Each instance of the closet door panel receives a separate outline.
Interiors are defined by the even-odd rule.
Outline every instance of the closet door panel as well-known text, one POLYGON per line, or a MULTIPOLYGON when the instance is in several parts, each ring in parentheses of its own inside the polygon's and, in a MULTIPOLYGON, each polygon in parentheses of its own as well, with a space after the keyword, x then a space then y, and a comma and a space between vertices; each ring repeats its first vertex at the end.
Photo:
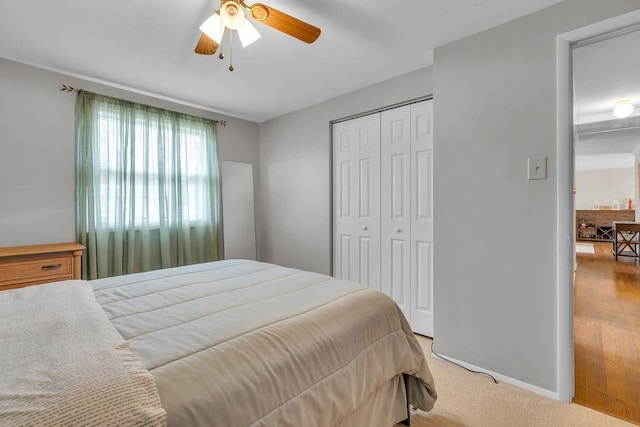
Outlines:
POLYGON ((334 185, 333 194, 334 216, 334 249, 333 253, 334 269, 334 274, 338 277, 348 280, 354 280, 354 266, 353 253, 355 252, 353 231, 354 218, 353 212, 354 186, 354 161, 355 155, 353 130, 349 126, 338 125, 333 128, 333 153, 334 157, 333 170, 333 179, 334 185))
POLYGON ((353 264, 352 260, 353 244, 352 245, 353 236, 344 234, 341 233, 339 243, 338 262, 337 266, 338 272, 337 277, 347 280, 354 280, 352 277, 353 270, 352 266, 353 264))
POLYGON ((408 204, 406 188, 409 183, 407 179, 407 173, 409 160, 408 153, 396 153, 391 155, 389 167, 390 191, 388 200, 391 209, 390 216, 393 220, 403 221, 407 219, 407 213, 408 204))
POLYGON ((351 203, 353 197, 351 189, 352 187, 352 176, 353 162, 350 160, 344 160, 340 162, 338 174, 339 192, 340 197, 338 207, 340 218, 346 219, 350 219, 352 214, 351 203))
POLYGON ((361 236, 360 238, 358 252, 360 258, 358 263, 359 271, 359 282, 373 288, 376 288, 372 275, 373 271, 378 267, 374 263, 374 257, 373 252, 380 249, 373 247, 372 238, 367 236, 361 236))
POLYGON ((407 269, 405 268, 407 261, 407 255, 408 249, 406 245, 407 243, 405 239, 391 239, 390 255, 389 266, 390 270, 389 274, 391 287, 389 296, 403 309, 408 306, 408 302, 407 297, 409 296, 405 285, 407 281, 407 269))
POLYGON ((362 283, 374 289, 380 289, 380 172, 380 128, 379 115, 375 114, 339 123, 333 125, 334 213, 334 242, 344 242, 339 245, 334 245, 334 276, 362 283))
POLYGON ((429 100, 411 105, 411 181, 412 185, 411 196, 411 246, 412 250, 411 275, 411 324, 414 331, 427 336, 433 336, 433 130, 432 126, 433 110, 433 101, 429 100))
POLYGON ((406 317, 410 320, 410 294, 411 211, 410 198, 411 141, 410 106, 405 106, 381 112, 381 290, 391 297, 403 311, 406 317))
POLYGON ((354 233, 359 236, 359 246, 358 250, 359 260, 357 268, 359 269, 359 282, 373 289, 380 290, 380 122, 379 115, 375 114, 355 119, 358 123, 357 164, 358 187, 357 191, 358 213, 354 233))

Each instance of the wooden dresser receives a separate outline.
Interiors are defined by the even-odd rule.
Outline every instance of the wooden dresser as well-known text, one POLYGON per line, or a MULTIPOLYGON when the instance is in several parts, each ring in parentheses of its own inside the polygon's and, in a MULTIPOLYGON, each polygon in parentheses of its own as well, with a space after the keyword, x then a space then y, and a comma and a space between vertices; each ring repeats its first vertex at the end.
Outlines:
POLYGON ((52 244, 10 247, 0 248, 0 291, 8 289, 64 280, 81 279, 81 257, 85 247, 77 243, 61 243, 59 244, 52 244))
POLYGON ((635 210, 576 210, 576 239, 580 241, 613 241, 614 237, 614 233, 613 222, 626 222, 635 220, 635 210))

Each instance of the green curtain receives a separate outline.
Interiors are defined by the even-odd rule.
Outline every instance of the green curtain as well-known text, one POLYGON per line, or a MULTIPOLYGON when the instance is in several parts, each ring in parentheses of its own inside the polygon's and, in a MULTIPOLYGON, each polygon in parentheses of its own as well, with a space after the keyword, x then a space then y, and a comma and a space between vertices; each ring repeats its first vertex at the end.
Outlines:
POLYGON ((222 251, 219 166, 217 150, 215 121, 169 111, 83 91, 78 96, 76 104, 76 195, 77 199, 76 226, 78 241, 87 247, 83 259, 83 278, 92 279, 216 260, 221 258, 222 251))

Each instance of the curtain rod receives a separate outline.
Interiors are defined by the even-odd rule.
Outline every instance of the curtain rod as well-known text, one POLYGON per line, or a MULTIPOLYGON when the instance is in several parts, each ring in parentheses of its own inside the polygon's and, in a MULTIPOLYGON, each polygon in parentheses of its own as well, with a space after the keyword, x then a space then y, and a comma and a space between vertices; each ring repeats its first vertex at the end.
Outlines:
MULTIPOLYGON (((59 91, 72 93, 74 92, 79 94, 80 93, 84 91, 81 89, 75 88, 69 85, 63 84, 59 87, 59 91)), ((212 119, 213 121, 223 127, 226 127, 226 120, 222 120, 212 119)))

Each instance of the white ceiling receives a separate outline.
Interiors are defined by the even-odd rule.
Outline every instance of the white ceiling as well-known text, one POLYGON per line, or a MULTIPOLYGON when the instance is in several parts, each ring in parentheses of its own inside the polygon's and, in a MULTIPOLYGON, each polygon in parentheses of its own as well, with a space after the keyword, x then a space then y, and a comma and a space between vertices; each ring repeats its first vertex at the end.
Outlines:
POLYGON ((612 112, 616 100, 628 98, 633 101, 636 108, 634 115, 640 115, 640 40, 640 31, 633 31, 621 35, 576 48, 573 59, 576 104, 578 117, 583 119, 602 114, 609 115, 601 119, 614 119, 612 112))
POLYGON ((613 126, 631 126, 617 130, 580 134, 576 148, 576 170, 595 169, 606 169, 624 167, 633 167, 635 157, 631 154, 640 151, 640 72, 640 29, 574 49, 573 56, 576 122, 580 127, 589 124, 593 128, 609 128, 613 126), (628 119, 616 119, 612 113, 615 101, 626 98, 631 99, 635 107, 634 113, 628 119))
POLYGON ((0 0, 0 57, 100 82, 141 91, 245 119, 260 122, 417 69, 431 64, 434 48, 554 4, 561 0, 406 0, 402 2, 350 0, 263 0, 266 4, 321 28, 322 34, 314 44, 308 45, 261 24, 254 24, 263 37, 245 50, 237 43, 233 53, 235 71, 229 73, 227 60, 221 61, 215 56, 202 56, 192 53, 200 34, 197 27, 219 6, 219 0, 0 0))

